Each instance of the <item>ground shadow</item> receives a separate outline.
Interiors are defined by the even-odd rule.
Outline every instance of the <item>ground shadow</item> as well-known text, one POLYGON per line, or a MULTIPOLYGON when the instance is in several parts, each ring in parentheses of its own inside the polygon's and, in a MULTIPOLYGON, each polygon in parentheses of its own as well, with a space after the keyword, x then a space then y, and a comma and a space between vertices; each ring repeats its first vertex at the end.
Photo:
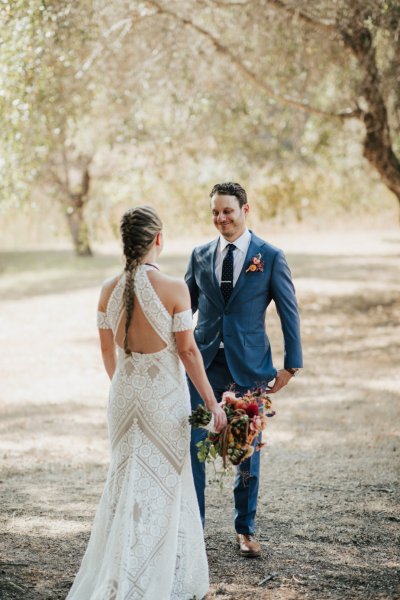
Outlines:
MULTIPOLYGON (((398 256, 330 255, 288 254, 295 278, 301 278, 301 305, 305 368, 273 401, 277 414, 268 429, 267 447, 263 449, 257 532, 263 547, 263 559, 245 562, 237 553, 234 534, 231 482, 222 490, 216 485, 208 486, 206 537, 213 591, 209 598, 290 600, 308 598, 315 600, 386 600, 400 597, 397 553, 399 516, 398 455, 400 448, 397 425, 399 392, 395 389, 399 348, 398 256), (347 293, 347 282, 354 285, 354 292, 347 293), (370 282, 380 283, 381 289, 371 287, 370 282)), ((85 549, 92 520, 104 483, 108 459, 105 423, 106 411, 103 401, 96 402, 99 392, 82 374, 82 389, 91 404, 70 403, 13 406, 11 396, 4 411, 5 463, 1 500, 4 518, 0 594, 5 600, 64 600, 85 549)), ((15 267, 3 272, 9 294, 22 299, 31 294, 55 293, 76 290, 78 300, 86 301, 78 290, 93 286, 120 267, 119 256, 101 256, 82 260, 62 251, 49 257, 40 253, 3 253, 15 267)), ((64 387, 66 370, 97 365, 97 348, 87 343, 78 365, 74 357, 53 367, 64 387)), ((276 364, 282 364, 280 321, 271 314, 268 326, 276 364)), ((165 272, 184 275, 188 256, 177 253, 160 259, 165 272)), ((71 344, 82 344, 88 333, 71 330, 71 344)), ((37 375, 33 362, 26 361, 26 382, 37 375)), ((20 345, 18 361, 30 356, 32 350, 20 345)), ((59 294, 53 301, 59 311, 66 309, 59 294)), ((18 321, 11 308, 8 327, 14 328, 18 321)), ((13 361, 9 362, 7 389, 11 389, 13 361)), ((35 352, 49 352, 45 342, 40 347, 39 340, 35 352)), ((22 382, 15 381, 15 389, 19 389, 22 382)))
MULTIPOLYGON (((123 262, 119 254, 97 254, 92 257, 78 257, 72 252, 64 250, 34 251, 0 251, 0 275, 4 276, 0 289, 3 300, 17 300, 25 297, 66 292, 100 285, 105 278, 122 271, 123 262)), ((354 282, 371 281, 375 283, 398 282, 398 257, 355 255, 342 256, 316 255, 294 253, 287 256, 290 265, 295 278, 309 278, 325 280, 354 282), (367 272, 365 266, 367 262, 368 266, 367 272)), ((159 261, 164 272, 173 276, 183 277, 187 268, 189 253, 162 254, 159 261)))

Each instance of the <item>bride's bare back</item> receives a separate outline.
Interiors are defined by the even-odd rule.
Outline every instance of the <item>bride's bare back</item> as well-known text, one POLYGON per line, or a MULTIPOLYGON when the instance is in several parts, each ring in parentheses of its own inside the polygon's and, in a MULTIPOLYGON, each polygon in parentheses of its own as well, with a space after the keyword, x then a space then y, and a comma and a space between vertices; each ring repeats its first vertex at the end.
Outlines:
MULTIPOLYGON (((150 354, 158 352, 164 349, 166 345, 150 323, 144 313, 135 295, 134 297, 133 312, 128 332, 128 346, 132 352, 146 354, 150 354)), ((187 289, 185 284, 178 280, 165 275, 155 269, 147 272, 147 276, 153 288, 170 315, 188 309, 187 289)), ((115 335, 115 343, 122 348, 124 347, 126 316, 125 308, 122 308, 115 335)), ((120 275, 105 283, 100 301, 103 310, 105 310, 109 299, 120 278, 120 275)))

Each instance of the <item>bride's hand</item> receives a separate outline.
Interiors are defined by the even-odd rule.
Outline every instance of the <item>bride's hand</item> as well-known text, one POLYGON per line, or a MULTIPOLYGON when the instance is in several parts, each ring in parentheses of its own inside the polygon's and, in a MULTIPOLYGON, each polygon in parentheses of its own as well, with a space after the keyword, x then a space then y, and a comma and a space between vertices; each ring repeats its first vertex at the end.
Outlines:
POLYGON ((216 407, 211 410, 212 414, 214 417, 214 428, 216 433, 219 433, 227 424, 227 419, 225 411, 221 407, 218 403, 216 407))

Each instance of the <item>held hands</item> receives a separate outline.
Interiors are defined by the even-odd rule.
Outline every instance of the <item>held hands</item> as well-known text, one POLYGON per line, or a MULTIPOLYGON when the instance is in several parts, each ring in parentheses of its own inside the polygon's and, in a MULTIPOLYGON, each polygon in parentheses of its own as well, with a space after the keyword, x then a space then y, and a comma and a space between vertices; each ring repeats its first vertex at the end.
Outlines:
POLYGON ((221 408, 221 406, 217 403, 216 405, 209 409, 214 417, 214 429, 216 433, 219 433, 227 424, 227 419, 225 411, 221 408))
POLYGON ((275 393, 282 389, 283 387, 287 385, 291 378, 292 380, 293 375, 285 369, 282 369, 278 371, 276 376, 275 381, 271 389, 268 389, 268 393, 275 393))

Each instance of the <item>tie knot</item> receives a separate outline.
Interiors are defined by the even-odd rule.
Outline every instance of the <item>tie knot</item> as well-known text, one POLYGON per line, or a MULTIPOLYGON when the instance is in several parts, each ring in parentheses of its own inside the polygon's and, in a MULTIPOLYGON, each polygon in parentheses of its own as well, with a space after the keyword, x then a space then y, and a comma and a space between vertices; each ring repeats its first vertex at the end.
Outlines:
POLYGON ((236 248, 237 247, 233 244, 229 244, 228 243, 227 248, 228 253, 232 253, 236 248))

